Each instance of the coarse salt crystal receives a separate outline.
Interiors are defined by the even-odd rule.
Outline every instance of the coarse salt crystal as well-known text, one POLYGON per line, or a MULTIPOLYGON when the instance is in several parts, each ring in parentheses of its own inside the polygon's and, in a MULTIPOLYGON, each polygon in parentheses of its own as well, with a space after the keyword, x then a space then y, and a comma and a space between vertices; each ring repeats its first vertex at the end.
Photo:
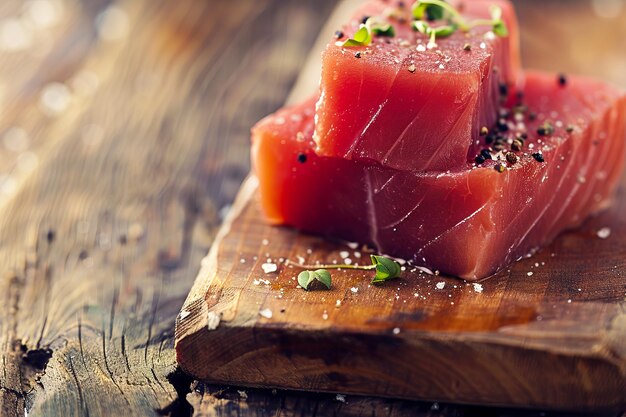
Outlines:
POLYGON ((336 307, 340 307, 342 302, 340 301, 342 300, 337 299, 336 302, 336 307))
POLYGON ((276 272, 278 268, 276 264, 272 263, 264 263, 263 265, 262 263, 262 268, 265 273, 271 273, 276 272))
POLYGON ((435 275, 433 271, 428 268, 419 266, 416 266, 416 270, 417 269, 422 272, 431 275, 435 275))
POLYGON ((340 257, 343 259, 348 258, 350 254, 349 253, 348 251, 343 251, 339 252, 340 257))
POLYGON ((266 246, 269 245, 269 240, 267 239, 263 239, 262 242, 262 244, 266 246))
POLYGON ((272 314, 273 315, 271 310, 266 308, 267 309, 260 310, 258 314, 265 318, 270 319, 272 318, 272 314))
POLYGON ((607 227, 605 227, 598 230, 597 235, 598 237, 602 239, 606 239, 610 236, 611 232, 611 229, 607 227))
POLYGON ((533 274, 532 270, 531 272, 530 270, 527 274, 527 276, 532 276, 533 274))
POLYGON ((358 243, 354 242, 348 242, 347 245, 349 248, 354 250, 355 249, 358 247, 358 243))
POLYGON ((439 282, 436 284, 436 288, 441 290, 442 289, 445 287, 445 282, 439 282))
POLYGON ((351 290, 352 293, 356 293, 358 292, 358 288, 356 287, 352 287, 351 290))
POLYGON ((397 327, 392 330, 392 331, 394 335, 396 335, 400 333, 400 328, 397 327))
POLYGON ((342 402, 342 403, 346 403, 346 399, 345 395, 339 394, 336 395, 336 400, 342 402))
POLYGON ((213 311, 208 312, 207 321, 207 326, 208 330, 215 330, 218 326, 221 320, 221 316, 213 311))
POLYGON ((483 291, 483 287, 482 285, 478 283, 474 283, 473 286, 474 291, 478 293, 482 293, 483 291))
POLYGON ((189 316, 192 313, 189 311, 184 310, 186 311, 181 311, 179 315, 179 319, 182 320, 189 316))

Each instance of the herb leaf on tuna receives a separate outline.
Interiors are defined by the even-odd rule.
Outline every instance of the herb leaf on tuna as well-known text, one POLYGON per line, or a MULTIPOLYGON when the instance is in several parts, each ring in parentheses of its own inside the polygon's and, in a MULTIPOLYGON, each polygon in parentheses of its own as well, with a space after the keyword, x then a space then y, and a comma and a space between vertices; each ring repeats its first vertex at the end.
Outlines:
POLYGON ((338 42, 339 45, 344 47, 359 46, 367 46, 371 43, 372 37, 370 30, 365 24, 361 24, 359 30, 354 34, 352 38, 350 38, 343 42, 338 42))
POLYGON ((479 26, 489 26, 495 35, 502 37, 508 36, 508 30, 506 25, 502 18, 502 9, 494 4, 490 8, 491 19, 479 19, 468 22, 465 20, 458 10, 444 0, 421 0, 413 4, 412 14, 415 20, 411 25, 415 30, 430 36, 429 44, 434 44, 436 37, 446 37, 452 35, 458 28, 463 32, 467 32, 473 28, 479 26), (426 20, 442 20, 447 22, 448 24, 444 26, 432 27, 426 20))
POLYGON ((378 18, 374 17, 368 17, 364 23, 360 24, 359 29, 352 37, 343 42, 337 42, 338 46, 346 47, 361 46, 367 46, 371 44, 373 35, 380 36, 391 37, 395 36, 395 31, 393 25, 378 18))

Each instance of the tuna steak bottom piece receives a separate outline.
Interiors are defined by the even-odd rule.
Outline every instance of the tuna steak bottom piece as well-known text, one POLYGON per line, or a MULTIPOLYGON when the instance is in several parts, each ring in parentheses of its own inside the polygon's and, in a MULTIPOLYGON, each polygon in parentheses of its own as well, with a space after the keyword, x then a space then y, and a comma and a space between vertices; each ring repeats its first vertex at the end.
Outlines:
POLYGON ((322 68, 315 134, 318 155, 343 157, 347 159, 370 160, 391 168, 428 171, 454 169, 463 164, 472 143, 478 136, 481 127, 495 122, 502 94, 516 82, 520 67, 518 29, 513 7, 508 0, 455 1, 468 19, 489 17, 489 7, 495 5, 500 6, 510 34, 505 37, 495 36, 488 26, 478 26, 466 34, 459 31, 448 37, 438 38, 435 47, 428 48, 428 37, 411 29, 410 2, 401 7, 398 1, 373 0, 365 3, 356 13, 353 20, 344 27, 342 41, 353 35, 363 19, 372 16, 395 25, 394 37, 375 36, 370 46, 344 47, 336 44, 336 39, 332 38, 322 54, 322 68), (396 10, 390 16, 389 9, 395 6, 396 10), (405 18, 396 17, 403 11, 405 18))
POLYGON ((462 169, 440 172, 416 172, 395 170, 364 162, 316 155, 312 136, 314 125, 314 100, 280 111, 258 123, 253 129, 253 164, 260 182, 262 208, 270 222, 295 227, 303 231, 369 244, 382 253, 400 257, 442 272, 471 280, 488 276, 549 241, 566 228, 575 227, 589 214, 602 208, 609 202, 623 166, 626 101, 623 94, 612 87, 593 80, 574 77, 560 84, 555 75, 529 72, 526 76, 523 105, 518 105, 503 113, 497 125, 481 142, 462 169))

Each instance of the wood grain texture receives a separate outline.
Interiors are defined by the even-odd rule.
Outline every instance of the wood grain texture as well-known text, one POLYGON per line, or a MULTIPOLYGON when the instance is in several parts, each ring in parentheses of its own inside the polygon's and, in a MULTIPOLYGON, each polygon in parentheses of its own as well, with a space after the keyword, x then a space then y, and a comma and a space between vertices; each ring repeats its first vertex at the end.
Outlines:
MULTIPOLYGON (((295 276, 300 271, 283 260, 330 263, 340 260, 339 252, 349 247, 265 224, 257 205, 255 181, 252 177, 242 188, 230 216, 221 229, 178 318, 176 339, 177 359, 184 369, 196 377, 218 383, 351 393, 484 404, 586 411, 619 411, 626 408, 626 224, 622 214, 626 208, 626 189, 620 188, 616 206, 587 222, 580 230, 565 234, 532 258, 517 263, 508 270, 482 283, 481 289, 454 279, 407 272, 402 279, 382 287, 369 286, 366 273, 351 271, 335 273, 333 290, 305 292, 296 288, 295 276), (260 266, 269 258, 280 266, 277 274, 265 274, 260 266), (602 227, 611 227, 611 237, 603 241, 595 233, 602 227), (261 316, 260 311, 272 311, 272 318, 261 316)), ((300 85, 311 85, 314 81, 303 76, 300 85)), ((298 88, 292 97, 304 97, 298 88)))
POLYGON ((26 1, 2 2, 2 31, 9 21, 12 41, 28 43, 6 46, 0 30, 1 73, 4 99, 0 123, 1 148, 0 209, 0 416, 59 416, 140 415, 175 414, 181 380, 173 386, 168 379, 176 378, 172 338, 175 318, 220 221, 220 210, 231 202, 248 166, 249 125, 283 103, 331 4, 321 1, 314 7, 298 1, 127 1, 111 3, 104 1, 56 1, 62 13, 51 28, 32 30, 20 26, 27 18, 26 1))

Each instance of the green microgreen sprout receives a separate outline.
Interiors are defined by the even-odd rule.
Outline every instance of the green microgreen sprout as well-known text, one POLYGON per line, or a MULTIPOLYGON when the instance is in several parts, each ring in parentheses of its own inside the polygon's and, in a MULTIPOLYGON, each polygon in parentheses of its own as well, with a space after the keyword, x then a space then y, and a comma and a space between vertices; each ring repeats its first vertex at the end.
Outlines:
POLYGON ((413 4, 412 14, 415 20, 412 24, 413 29, 429 36, 429 43, 430 47, 435 45, 436 38, 440 38, 449 36, 459 30, 465 33, 478 26, 489 26, 496 36, 504 37, 508 36, 508 30, 506 25, 502 18, 502 9, 494 4, 490 8, 491 19, 477 19, 469 22, 465 20, 458 10, 444 0, 421 0, 413 4), (427 21, 442 20, 448 23, 443 26, 433 27, 427 21))
POLYGON ((303 289, 308 290, 314 281, 319 281, 329 289, 331 288, 332 284, 331 276, 327 269, 343 269, 366 270, 375 270, 375 274, 371 282, 373 284, 378 285, 400 276, 401 270, 400 264, 391 258, 379 255, 371 255, 371 259, 372 265, 354 265, 350 264, 314 265, 292 264, 304 270, 298 276, 298 283, 303 289))
POLYGON ((395 36, 395 31, 393 25, 378 18, 374 17, 369 17, 364 23, 360 24, 359 28, 352 38, 347 39, 343 42, 337 42, 337 46, 347 47, 364 46, 368 46, 372 43, 373 36, 380 36, 391 37, 395 36))
POLYGON ((423 21, 414 21, 412 24, 414 30, 429 36, 428 48, 436 47, 436 38, 442 38, 447 37, 451 35, 457 30, 457 26, 454 24, 447 25, 435 27, 430 26, 429 22, 423 21))
POLYGON ((361 24, 359 28, 352 38, 347 39, 343 42, 336 42, 340 46, 346 47, 361 46, 367 46, 371 43, 372 37, 371 31, 365 24, 361 24))

